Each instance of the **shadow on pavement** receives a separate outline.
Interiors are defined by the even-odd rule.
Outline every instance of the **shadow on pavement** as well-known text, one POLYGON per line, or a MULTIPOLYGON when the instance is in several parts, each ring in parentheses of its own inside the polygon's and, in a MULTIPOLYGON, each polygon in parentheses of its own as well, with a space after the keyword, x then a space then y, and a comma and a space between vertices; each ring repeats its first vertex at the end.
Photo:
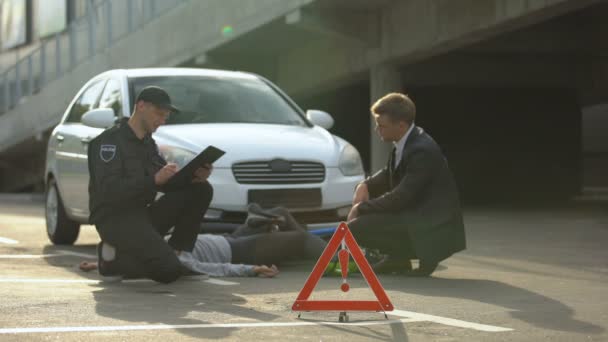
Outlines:
MULTIPOLYGON (((401 322, 391 322, 389 325, 391 329, 390 335, 381 332, 375 331, 369 326, 357 326, 358 329, 366 331, 364 332, 355 332, 345 326, 333 325, 325 325, 325 328, 332 329, 337 332, 343 334, 342 336, 351 335, 367 338, 371 341, 393 341, 406 342, 410 340, 405 329, 405 323, 401 322)), ((327 322, 327 319, 323 320, 300 318, 301 321, 312 322, 327 322)), ((356 320, 350 320, 349 323, 356 323, 356 320)), ((334 336, 341 336, 339 335, 331 335, 334 336)))
POLYGON ((469 279, 454 279, 436 278, 416 279, 408 278, 408 282, 401 283, 398 287, 388 286, 384 289, 420 295, 438 297, 461 298, 499 306, 513 310, 510 315, 515 318, 541 328, 562 331, 590 334, 601 334, 606 330, 602 327, 573 318, 574 310, 562 303, 546 296, 524 289, 493 280, 469 279))
MULTIPOLYGON (((239 306, 246 303, 246 299, 235 295, 227 291, 221 291, 216 285, 212 291, 210 288, 214 285, 197 282, 194 288, 191 281, 181 280, 167 286, 155 283, 121 283, 92 285, 96 313, 101 316, 137 324, 156 324, 179 325, 206 324, 210 323, 196 318, 198 313, 217 313, 217 315, 235 316, 245 318, 251 321, 260 321, 269 322, 275 320, 278 316, 239 306)), ((219 339, 227 337, 239 328, 204 328, 202 329, 175 329, 182 334, 199 338, 203 336, 210 339, 219 339)))
POLYGON ((81 271, 78 266, 81 261, 92 261, 96 260, 96 245, 92 244, 84 244, 71 246, 46 244, 42 249, 42 254, 54 254, 68 251, 90 255, 93 257, 87 258, 83 256, 71 255, 66 255, 66 257, 45 258, 44 260, 51 266, 60 267, 64 268, 69 271, 74 273, 79 276, 91 279, 96 279, 97 273, 89 272, 89 273, 81 271))

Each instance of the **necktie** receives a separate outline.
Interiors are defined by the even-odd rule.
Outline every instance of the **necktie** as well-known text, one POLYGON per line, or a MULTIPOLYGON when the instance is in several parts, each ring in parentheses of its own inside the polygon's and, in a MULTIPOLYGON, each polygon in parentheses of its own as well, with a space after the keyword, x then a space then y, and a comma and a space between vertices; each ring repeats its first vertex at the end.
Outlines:
POLYGON ((396 167, 395 163, 396 161, 396 148, 394 147, 392 148, 391 157, 391 161, 390 165, 391 167, 391 171, 394 171, 396 167))

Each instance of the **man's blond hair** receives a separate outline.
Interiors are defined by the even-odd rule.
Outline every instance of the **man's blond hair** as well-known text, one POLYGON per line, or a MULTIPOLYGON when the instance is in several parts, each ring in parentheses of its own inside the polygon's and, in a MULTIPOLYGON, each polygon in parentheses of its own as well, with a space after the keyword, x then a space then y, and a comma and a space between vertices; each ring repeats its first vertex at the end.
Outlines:
POLYGON ((371 113, 374 115, 387 115, 393 122, 404 121, 410 125, 414 122, 416 114, 416 108, 414 103, 407 95, 399 93, 389 93, 375 102, 371 108, 371 113))

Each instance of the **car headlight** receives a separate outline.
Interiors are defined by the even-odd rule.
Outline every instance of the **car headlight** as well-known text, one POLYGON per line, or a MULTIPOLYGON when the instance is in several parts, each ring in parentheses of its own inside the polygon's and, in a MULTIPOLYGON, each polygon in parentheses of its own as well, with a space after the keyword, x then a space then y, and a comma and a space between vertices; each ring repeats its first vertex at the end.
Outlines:
POLYGON ((180 169, 185 166, 189 162, 196 157, 196 153, 185 149, 174 146, 168 145, 159 145, 159 151, 160 155, 169 163, 173 163, 177 164, 180 169))
POLYGON ((339 168, 344 176, 349 176, 362 175, 364 172, 361 159, 359 154, 355 147, 349 144, 342 150, 339 161, 339 168))

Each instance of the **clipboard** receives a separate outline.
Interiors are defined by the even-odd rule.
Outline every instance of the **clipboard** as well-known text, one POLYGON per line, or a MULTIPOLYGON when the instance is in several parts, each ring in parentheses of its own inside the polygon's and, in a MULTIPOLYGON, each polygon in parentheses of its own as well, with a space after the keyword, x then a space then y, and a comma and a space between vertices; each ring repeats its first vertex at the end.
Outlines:
POLYGON ((212 164, 226 153, 223 150, 211 145, 206 148, 168 180, 163 186, 164 189, 178 189, 190 185, 194 176, 194 172, 205 164, 212 164))

